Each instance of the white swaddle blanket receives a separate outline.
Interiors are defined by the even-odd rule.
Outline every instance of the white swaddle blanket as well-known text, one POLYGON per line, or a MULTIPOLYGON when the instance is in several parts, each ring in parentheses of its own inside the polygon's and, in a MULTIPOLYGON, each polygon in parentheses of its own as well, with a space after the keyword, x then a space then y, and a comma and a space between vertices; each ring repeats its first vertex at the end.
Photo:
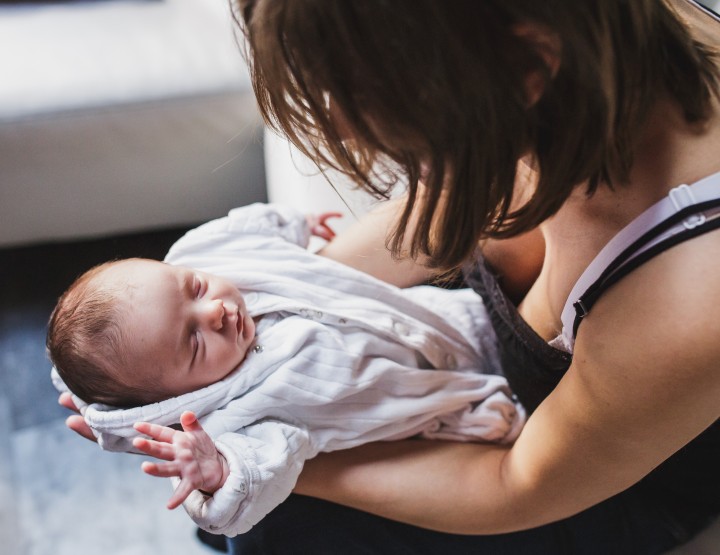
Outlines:
MULTIPOLYGON (((231 474, 224 486, 210 498, 195 490, 183 504, 197 524, 210 532, 234 535, 247 531, 290 494, 305 461, 320 452, 349 448, 372 441, 397 439, 418 435, 446 440, 512 442, 519 433, 526 417, 499 371, 494 337, 482 300, 470 290, 444 290, 433 287, 397 288, 348 267, 309 253, 305 248, 309 234, 303 216, 285 208, 259 204, 233 210, 228 216, 194 229, 176 243, 165 258, 168 263, 195 268, 230 279, 242 291, 250 315, 259 319, 255 346, 237 369, 223 380, 202 389, 158 403, 124 410, 74 399, 105 450, 132 451, 131 440, 138 435, 132 425, 141 420, 168 426, 178 424, 181 412, 192 409, 229 463, 231 474)), ((56 372, 52 373, 57 388, 66 389, 56 372)))

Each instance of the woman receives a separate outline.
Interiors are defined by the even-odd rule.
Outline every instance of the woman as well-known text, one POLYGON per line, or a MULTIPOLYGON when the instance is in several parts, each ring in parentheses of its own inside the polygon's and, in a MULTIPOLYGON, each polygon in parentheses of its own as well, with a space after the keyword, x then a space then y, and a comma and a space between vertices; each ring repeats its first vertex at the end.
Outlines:
POLYGON ((256 93, 266 118, 321 164, 333 164, 379 195, 387 192, 370 173, 379 161, 408 178, 408 193, 330 244, 323 253, 399 285, 410 285, 462 267, 466 281, 491 305, 507 378, 532 416, 513 448, 421 441, 385 443, 320 456, 308 464, 291 498, 248 534, 230 540, 231 552, 247 553, 661 553, 689 539, 720 512, 720 371, 720 321, 709 308, 720 302, 720 233, 715 231, 720 193, 720 112, 717 47, 720 24, 698 6, 686 0, 521 0, 413 1, 242 0, 237 9, 245 31, 256 93))

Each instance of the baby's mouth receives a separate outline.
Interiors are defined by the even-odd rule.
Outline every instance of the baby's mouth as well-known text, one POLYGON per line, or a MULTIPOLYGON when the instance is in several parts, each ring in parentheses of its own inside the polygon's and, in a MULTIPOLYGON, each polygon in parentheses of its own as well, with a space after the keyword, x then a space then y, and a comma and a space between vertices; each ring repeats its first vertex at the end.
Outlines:
POLYGON ((243 336, 244 322, 244 318, 241 312, 238 310, 236 326, 237 331, 238 335, 238 339, 242 338, 243 336))

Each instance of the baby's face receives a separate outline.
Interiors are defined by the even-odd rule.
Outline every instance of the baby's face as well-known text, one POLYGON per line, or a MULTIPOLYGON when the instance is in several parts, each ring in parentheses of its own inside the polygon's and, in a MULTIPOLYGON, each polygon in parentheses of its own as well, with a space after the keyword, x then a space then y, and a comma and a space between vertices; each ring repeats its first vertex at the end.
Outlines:
POLYGON ((254 340, 255 324, 249 315, 240 291, 229 280, 192 269, 146 260, 133 260, 120 263, 108 269, 106 279, 117 279, 119 283, 127 283, 129 313, 124 321, 125 345, 128 350, 128 358, 136 368, 128 369, 128 375, 142 379, 146 376, 170 396, 176 396, 208 385, 225 377, 241 363, 254 340))

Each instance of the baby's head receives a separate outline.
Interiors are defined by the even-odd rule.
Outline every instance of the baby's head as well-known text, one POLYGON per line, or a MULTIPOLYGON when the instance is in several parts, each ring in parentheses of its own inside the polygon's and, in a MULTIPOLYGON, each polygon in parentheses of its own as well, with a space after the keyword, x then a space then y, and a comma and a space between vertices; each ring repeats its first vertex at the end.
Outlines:
POLYGON ((242 362, 254 339, 255 325, 248 313, 241 293, 232 283, 223 278, 195 270, 146 259, 129 259, 103 264, 90 270, 77 279, 60 298, 49 322, 47 341, 49 356, 69 389, 86 402, 98 402, 118 406, 136 406, 162 400, 204 387, 225 377, 242 362))

